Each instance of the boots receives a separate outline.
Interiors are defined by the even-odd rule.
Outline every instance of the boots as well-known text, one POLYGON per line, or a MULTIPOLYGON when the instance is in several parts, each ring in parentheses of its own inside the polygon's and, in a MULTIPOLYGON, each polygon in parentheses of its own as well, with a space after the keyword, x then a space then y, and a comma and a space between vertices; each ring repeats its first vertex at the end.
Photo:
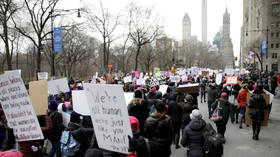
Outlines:
POLYGON ((239 124, 239 128, 242 129, 242 125, 243 121, 242 119, 244 119, 240 116, 239 124))
POLYGON ((178 149, 180 148, 179 143, 180 135, 179 134, 175 134, 175 148, 178 149))

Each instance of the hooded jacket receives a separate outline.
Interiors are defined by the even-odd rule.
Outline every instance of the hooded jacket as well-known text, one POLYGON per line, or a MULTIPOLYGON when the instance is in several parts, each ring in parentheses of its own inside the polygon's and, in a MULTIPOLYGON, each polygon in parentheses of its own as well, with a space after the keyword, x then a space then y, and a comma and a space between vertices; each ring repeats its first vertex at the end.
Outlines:
POLYGON ((208 89, 207 94, 208 92, 208 94, 207 98, 208 102, 213 102, 217 99, 218 95, 218 91, 216 87, 210 86, 208 89))
POLYGON ((264 97, 260 94, 253 94, 251 98, 250 97, 249 106, 247 106, 251 109, 249 110, 256 110, 256 114, 252 115, 250 115, 250 116, 252 120, 252 121, 261 122, 264 120, 264 109, 267 108, 266 103, 264 97))
POLYGON ((206 125, 205 121, 202 119, 194 119, 185 127, 181 141, 181 145, 188 148, 189 149, 188 153, 188 157, 203 157, 204 151, 203 153, 203 148, 204 140, 203 135, 204 129, 206 125))

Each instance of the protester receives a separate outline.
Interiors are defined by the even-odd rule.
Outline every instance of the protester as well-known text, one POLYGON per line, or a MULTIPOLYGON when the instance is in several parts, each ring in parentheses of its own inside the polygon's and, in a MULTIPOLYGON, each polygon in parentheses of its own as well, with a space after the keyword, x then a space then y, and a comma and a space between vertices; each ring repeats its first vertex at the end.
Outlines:
POLYGON ((144 137, 148 138, 150 149, 149 148, 152 157, 158 156, 163 157, 168 157, 171 155, 171 151, 170 147, 172 143, 172 139, 173 135, 171 122, 169 118, 166 116, 167 108, 165 104, 162 101, 157 103, 155 106, 156 109, 154 113, 146 120, 145 124, 144 133, 144 137))
POLYGON ((208 103, 208 110, 209 118, 211 118, 211 106, 215 101, 218 97, 218 91, 216 87, 216 85, 217 84, 214 83, 210 84, 210 85, 207 91, 208 95, 207 97, 208 103))
POLYGON ((248 89, 247 84, 243 84, 242 87, 241 91, 239 93, 237 99, 238 104, 239 102, 239 111, 240 109, 239 118, 240 116, 239 121, 239 128, 242 129, 242 125, 244 118, 245 120, 245 115, 247 103, 247 93, 249 92, 248 89))
POLYGON ((183 114, 182 117, 182 122, 181 129, 184 130, 184 128, 189 124, 190 120, 191 122, 190 115, 194 109, 198 109, 196 105, 193 102, 193 97, 191 95, 187 94, 185 97, 184 102, 180 102, 179 105, 181 106, 183 114))
POLYGON ((214 111, 218 106, 219 105, 222 111, 222 119, 219 121, 217 121, 215 122, 217 127, 217 132, 223 136, 221 137, 224 137, 226 129, 227 121, 228 123, 229 116, 232 116, 232 109, 231 105, 226 98, 227 98, 227 94, 226 93, 222 93, 221 98, 217 99, 212 105, 212 110, 214 111))
POLYGON ((262 94, 260 89, 258 87, 254 92, 252 97, 251 98, 249 102, 249 106, 250 110, 249 114, 252 120, 253 135, 253 139, 255 140, 259 140, 259 135, 261 127, 261 123, 263 122, 264 118, 264 109, 268 108, 267 107, 264 97, 260 94, 262 94))
POLYGON ((51 118, 52 122, 52 127, 50 131, 48 132, 47 137, 51 142, 52 146, 52 148, 50 152, 49 153, 48 157, 53 157, 56 153, 56 157, 61 157, 60 142, 60 138, 65 127, 64 127, 63 123, 62 114, 57 111, 58 104, 55 100, 51 100, 49 104, 49 110, 50 110, 49 114, 51 118))
POLYGON ((277 77, 275 73, 271 78, 271 92, 274 96, 275 95, 275 91, 278 85, 277 81, 277 77))
POLYGON ((191 120, 191 121, 185 128, 182 137, 181 141, 181 145, 184 147, 187 147, 187 156, 190 157, 203 157, 204 153, 203 147, 204 141, 203 136, 203 132, 206 125, 205 121, 202 119, 202 115, 200 111, 195 109, 196 110, 193 110, 190 116, 191 120))
POLYGON ((202 80, 200 83, 200 88, 201 102, 202 104, 202 102, 206 102, 206 79, 204 76, 202 80), (202 101, 203 100, 205 101, 202 101))

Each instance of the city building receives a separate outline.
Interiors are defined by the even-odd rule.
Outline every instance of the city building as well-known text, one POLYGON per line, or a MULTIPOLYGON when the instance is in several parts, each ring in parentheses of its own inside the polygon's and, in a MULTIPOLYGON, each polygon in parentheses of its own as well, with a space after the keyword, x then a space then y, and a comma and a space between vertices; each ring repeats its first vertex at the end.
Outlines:
POLYGON ((207 0, 202 0, 202 9, 201 7, 202 11, 202 43, 206 45, 208 44, 207 35, 207 27, 208 29, 207 24, 207 0))
POLYGON ((278 0, 257 0, 259 1, 251 0, 243 0, 243 24, 242 43, 241 66, 244 68, 255 67, 261 70, 265 70, 272 71, 270 70, 279 71, 280 66, 279 62, 280 60, 280 53, 279 55, 280 47, 280 1, 278 0), (267 45, 264 44, 267 43, 267 45))
POLYGON ((189 42, 191 39, 191 20, 188 14, 186 13, 183 18, 183 31, 182 29, 183 37, 183 42, 189 42))
POLYGON ((223 22, 222 33, 222 37, 220 43, 220 53, 223 57, 223 61, 224 61, 225 68, 234 68, 234 61, 233 46, 232 41, 230 37, 230 13, 229 15, 228 10, 226 7, 226 10, 223 16, 223 22))

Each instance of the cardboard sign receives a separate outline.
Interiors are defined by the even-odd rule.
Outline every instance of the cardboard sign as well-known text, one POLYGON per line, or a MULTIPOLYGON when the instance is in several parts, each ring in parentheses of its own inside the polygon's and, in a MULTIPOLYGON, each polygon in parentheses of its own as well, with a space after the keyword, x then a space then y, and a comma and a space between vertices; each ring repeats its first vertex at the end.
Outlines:
POLYGON ((202 71, 202 76, 207 76, 209 72, 207 71, 202 71))
POLYGON ((37 72, 38 78, 38 80, 48 80, 48 72, 39 72, 38 74, 37 72))
POLYGON ((33 108, 23 81, 21 77, 18 72, 9 72, 0 76, 0 101, 2 105, 9 127, 12 128, 16 139, 16 141, 26 141, 44 139, 38 120, 33 108))
POLYGON ((125 100, 123 89, 122 85, 101 85, 85 84, 84 87, 86 94, 87 100, 89 104, 89 107, 96 137, 99 147, 107 150, 121 153, 128 154, 129 142, 128 135, 132 136, 132 133, 130 123, 128 116, 127 106, 125 100))
POLYGON ((222 82, 222 76, 223 78, 222 73, 218 73, 216 76, 216 81, 215 81, 217 85, 220 85, 222 82))
POLYGON ((193 84, 181 85, 177 88, 175 90, 181 93, 199 93, 200 91, 200 87, 199 83, 195 83, 197 84, 193 84))
POLYGON ((60 79, 48 81, 48 90, 49 94, 56 95, 54 94, 59 94, 61 92, 65 93, 70 91, 68 84, 67 78, 63 78, 61 79, 60 79))
POLYGON ((90 115, 88 104, 86 97, 85 92, 84 90, 78 90, 74 91, 73 89, 72 93, 73 105, 73 110, 76 112, 81 114, 82 115, 90 115))
POLYGON ((229 84, 234 85, 238 84, 238 76, 234 76, 232 77, 228 77, 226 78, 227 82, 225 83, 229 84))
POLYGON ((46 112, 48 108, 48 85, 46 80, 43 80, 39 81, 34 81, 29 83, 29 93, 30 99, 34 108, 36 115, 45 115, 46 112))

